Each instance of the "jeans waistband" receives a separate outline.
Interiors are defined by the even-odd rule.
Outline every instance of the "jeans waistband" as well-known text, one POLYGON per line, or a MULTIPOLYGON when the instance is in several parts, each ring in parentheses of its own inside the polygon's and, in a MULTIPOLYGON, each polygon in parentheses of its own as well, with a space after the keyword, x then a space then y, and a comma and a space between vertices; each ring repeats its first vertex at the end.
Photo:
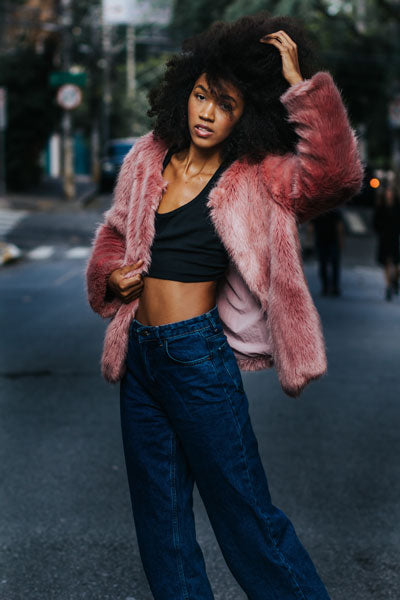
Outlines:
POLYGON ((150 326, 142 324, 134 318, 131 322, 129 330, 130 334, 136 334, 141 338, 146 340, 157 339, 164 339, 175 336, 180 334, 193 332, 209 328, 216 332, 223 331, 222 324, 220 320, 217 305, 215 305, 212 309, 202 314, 185 320, 156 326, 150 326))

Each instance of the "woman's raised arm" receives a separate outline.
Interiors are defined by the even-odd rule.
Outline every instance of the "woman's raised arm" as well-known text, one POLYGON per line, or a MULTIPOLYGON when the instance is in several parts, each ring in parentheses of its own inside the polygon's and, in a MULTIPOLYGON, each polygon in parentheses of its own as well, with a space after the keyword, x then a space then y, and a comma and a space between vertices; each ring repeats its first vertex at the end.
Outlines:
POLYGON ((293 123, 299 139, 295 153, 290 153, 280 156, 269 156, 262 161, 261 166, 267 187, 275 200, 295 213, 297 222, 301 223, 349 199, 360 191, 363 178, 363 168, 358 151, 356 134, 350 125, 345 107, 340 93, 329 72, 319 71, 312 77, 290 86, 280 98, 288 112, 288 120, 293 123))

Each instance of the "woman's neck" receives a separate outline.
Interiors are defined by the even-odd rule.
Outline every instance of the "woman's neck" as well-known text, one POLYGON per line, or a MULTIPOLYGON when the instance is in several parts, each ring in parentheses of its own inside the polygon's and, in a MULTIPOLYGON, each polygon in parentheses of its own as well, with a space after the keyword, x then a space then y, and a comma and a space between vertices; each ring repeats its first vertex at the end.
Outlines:
POLYGON ((185 174, 192 172, 213 172, 222 164, 222 159, 219 146, 214 147, 207 149, 200 148, 191 143, 189 147, 176 154, 177 159, 181 162, 185 174))

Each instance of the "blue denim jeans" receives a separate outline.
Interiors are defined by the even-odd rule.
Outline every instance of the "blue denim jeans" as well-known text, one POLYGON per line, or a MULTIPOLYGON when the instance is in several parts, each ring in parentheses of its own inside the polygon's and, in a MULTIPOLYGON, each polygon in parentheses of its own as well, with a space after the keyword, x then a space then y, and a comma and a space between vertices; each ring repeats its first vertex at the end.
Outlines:
POLYGON ((236 359, 223 331, 217 306, 210 311, 186 320, 158 326, 145 326, 133 318, 130 326, 127 368, 120 387, 122 435, 138 546, 145 573, 155 600, 210 600, 214 598, 206 572, 202 551, 196 539, 192 494, 195 481, 198 488, 224 559, 237 582, 251 600, 328 600, 328 595, 308 554, 299 540, 291 523, 282 511, 272 504, 266 477, 258 450, 258 445, 249 417, 248 402, 236 359))

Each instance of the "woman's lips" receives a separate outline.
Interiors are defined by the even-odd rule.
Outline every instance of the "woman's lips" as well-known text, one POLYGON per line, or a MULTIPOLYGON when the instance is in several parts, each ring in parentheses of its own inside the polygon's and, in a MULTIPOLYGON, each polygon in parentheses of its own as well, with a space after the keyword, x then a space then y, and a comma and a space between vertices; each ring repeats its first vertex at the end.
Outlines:
POLYGON ((194 128, 198 136, 203 137, 208 137, 213 134, 213 132, 201 127, 201 126, 196 125, 194 128))

